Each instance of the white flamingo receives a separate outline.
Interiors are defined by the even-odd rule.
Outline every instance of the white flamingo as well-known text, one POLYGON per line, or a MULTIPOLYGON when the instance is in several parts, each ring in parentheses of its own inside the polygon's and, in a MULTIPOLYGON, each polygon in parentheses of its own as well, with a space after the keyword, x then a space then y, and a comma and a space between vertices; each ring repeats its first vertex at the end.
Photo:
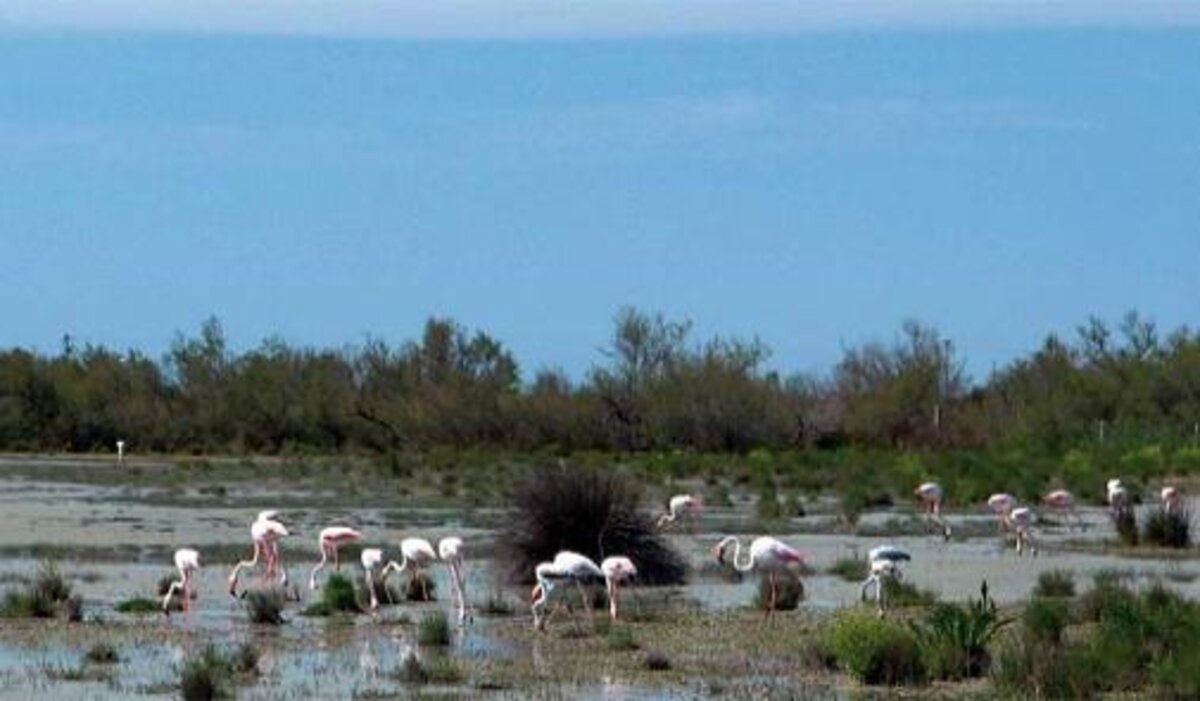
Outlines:
POLYGON ((440 558, 446 565, 450 574, 451 592, 457 608, 458 625, 462 626, 468 619, 465 602, 465 578, 463 573, 464 557, 464 544, 461 537, 451 536, 440 540, 438 544, 438 554, 440 558))
POLYGON ((183 600, 183 608, 185 612, 190 611, 192 595, 191 582, 194 573, 201 567, 199 551, 189 548, 182 548, 175 551, 173 559, 176 568, 180 575, 180 579, 171 582, 163 598, 162 607, 164 614, 169 614, 169 607, 170 601, 177 591, 181 592, 183 600))
POLYGON ((658 518, 655 526, 662 528, 682 517, 693 519, 700 514, 703 508, 702 497, 686 494, 674 495, 669 501, 667 511, 658 518))
POLYGON ((869 588, 874 585, 876 602, 879 615, 883 617, 886 607, 886 592, 885 579, 901 580, 902 576, 898 565, 901 561, 911 561, 911 556, 907 551, 892 545, 885 545, 874 547, 868 554, 870 573, 860 586, 860 599, 865 600, 869 588))
POLYGON ((263 582, 269 584, 271 579, 278 573, 280 577, 280 586, 287 586, 287 574, 279 554, 278 541, 292 534, 279 519, 279 512, 274 510, 260 511, 251 525, 251 533, 253 544, 252 559, 238 562, 228 578, 230 594, 235 597, 239 573, 242 569, 256 567, 261 556, 264 560, 263 582))
POLYGON ((364 572, 365 581, 370 600, 370 610, 373 612, 378 609, 379 604, 376 592, 375 571, 379 568, 383 561, 383 553, 381 549, 377 548, 365 548, 361 551, 360 559, 364 572))
POLYGON ((583 555, 570 551, 560 551, 552 561, 539 564, 535 569, 536 583, 531 594, 531 607, 535 629, 543 630, 553 611, 543 616, 542 611, 559 590, 558 585, 562 582, 572 582, 576 584, 582 599, 584 610, 590 614, 591 607, 582 584, 589 581, 603 579, 605 574, 594 561, 583 555))
POLYGON ((1037 545, 1032 536, 1032 528, 1037 519, 1036 514, 1031 508, 1021 507, 1012 511, 1010 517, 1016 536, 1016 550, 1019 557, 1022 553, 1027 546, 1035 558, 1038 553, 1037 545))
POLYGON ((990 510, 996 515, 998 522, 998 529, 1001 533, 1009 527, 1008 521, 1010 512, 1017 506, 1018 502, 1016 498, 1010 494, 1006 493, 995 493, 988 498, 987 503, 990 510))
POLYGON ((914 489, 914 493, 921 501, 923 513, 926 519, 938 525, 942 531, 945 540, 949 540, 951 536, 951 528, 941 515, 944 498, 944 491, 940 484, 933 482, 924 482, 914 489))
POLYGON ((1160 496, 1160 501, 1163 511, 1168 514, 1176 514, 1180 513, 1182 506, 1182 493, 1180 489, 1174 486, 1165 486, 1161 489, 1160 496))
POLYGON ((1119 479, 1109 479, 1106 485, 1106 495, 1112 517, 1115 519, 1119 518, 1121 512, 1130 506, 1130 499, 1128 491, 1119 479))
POLYGON ((402 557, 402 563, 392 561, 383 567, 381 574, 381 578, 384 582, 392 571, 401 573, 410 568, 410 589, 412 581, 420 581, 425 601, 429 600, 427 581, 423 575, 423 568, 436 560, 437 556, 430 542, 422 538, 411 537, 402 540, 400 546, 402 557))
POLYGON ((731 564, 737 571, 746 572, 756 569, 767 573, 770 585, 770 597, 766 614, 769 619, 775 611, 778 596, 777 576, 779 572, 789 572, 799 581, 798 568, 804 565, 803 555, 797 550, 773 537, 765 536, 756 538, 751 542, 747 560, 740 561, 741 543, 736 536, 728 536, 719 542, 713 549, 714 555, 719 563, 724 564, 725 553, 729 545, 734 543, 734 551, 731 564))

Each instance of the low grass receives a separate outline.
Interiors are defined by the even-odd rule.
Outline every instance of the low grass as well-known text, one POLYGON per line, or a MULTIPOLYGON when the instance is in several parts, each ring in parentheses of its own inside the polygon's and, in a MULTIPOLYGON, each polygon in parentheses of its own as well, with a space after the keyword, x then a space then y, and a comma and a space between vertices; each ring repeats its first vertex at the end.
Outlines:
POLYGON ((417 640, 420 645, 429 646, 449 646, 451 639, 451 628, 448 618, 444 612, 438 611, 426 614, 418 623, 417 640))
POLYGON ((635 650, 639 648, 632 629, 624 626, 617 626, 609 629, 605 637, 606 646, 609 650, 618 651, 626 651, 635 650))
POLYGON ((463 670, 451 657, 444 655, 431 656, 428 660, 423 660, 411 651, 404 659, 393 676, 403 683, 412 685, 435 684, 458 684, 463 682, 466 676, 463 670))
POLYGON ((1056 570, 1040 572, 1033 591, 1033 596, 1039 598, 1070 598, 1075 596, 1076 592, 1073 572, 1066 570, 1056 570))
POLYGON ((185 659, 180 669, 180 692, 184 701, 209 701, 213 699, 233 697, 235 681, 258 674, 259 653, 252 645, 244 644, 230 652, 225 652, 209 643, 199 653, 185 659))
POLYGON ((62 610, 69 620, 76 621, 82 620, 82 599, 73 599, 70 585, 62 575, 55 563, 51 561, 42 561, 34 577, 25 584, 6 592, 0 604, 0 618, 53 618, 62 610))

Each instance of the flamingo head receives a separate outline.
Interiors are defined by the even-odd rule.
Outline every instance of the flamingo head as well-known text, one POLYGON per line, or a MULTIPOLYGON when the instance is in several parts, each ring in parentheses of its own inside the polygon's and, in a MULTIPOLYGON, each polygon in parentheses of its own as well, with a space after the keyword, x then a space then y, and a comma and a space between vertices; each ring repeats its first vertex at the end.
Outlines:
POLYGON ((724 542, 714 546, 712 551, 713 555, 719 564, 725 564, 724 557, 726 550, 726 546, 724 542))
POLYGON ((541 584, 536 584, 531 591, 531 596, 530 600, 531 604, 536 604, 543 596, 543 589, 541 584))

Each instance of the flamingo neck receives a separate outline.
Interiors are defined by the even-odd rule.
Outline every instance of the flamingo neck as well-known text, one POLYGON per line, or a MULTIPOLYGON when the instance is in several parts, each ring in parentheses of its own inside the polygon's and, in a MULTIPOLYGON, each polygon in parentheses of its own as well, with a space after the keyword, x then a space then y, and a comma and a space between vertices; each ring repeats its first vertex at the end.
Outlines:
POLYGON ((753 567, 753 561, 748 552, 744 564, 740 563, 741 545, 740 541, 736 536, 731 536, 726 542, 732 542, 734 546, 734 551, 731 563, 735 570, 742 572, 749 572, 753 567))

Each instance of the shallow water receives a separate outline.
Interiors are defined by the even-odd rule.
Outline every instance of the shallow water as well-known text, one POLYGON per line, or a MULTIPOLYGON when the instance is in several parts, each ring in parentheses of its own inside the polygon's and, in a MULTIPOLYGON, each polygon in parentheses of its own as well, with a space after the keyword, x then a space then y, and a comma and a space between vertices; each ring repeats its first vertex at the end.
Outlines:
MULTIPOLYGON (((0 460, 0 548, 11 556, 0 558, 0 589, 36 571, 42 552, 50 545, 70 554, 58 564, 84 598, 87 616, 107 623, 79 626, 25 622, 0 626, 0 699, 26 699, 41 693, 64 699, 173 698, 181 661, 210 641, 226 647, 250 641, 262 652, 260 679, 239 689, 239 698, 338 698, 405 693, 394 673, 407 654, 436 655, 415 645, 415 622, 431 610, 450 610, 446 568, 431 567, 439 602, 385 608, 380 616, 330 620, 301 618, 296 603, 289 606, 288 625, 273 629, 248 625, 241 601, 228 596, 226 578, 235 557, 250 555, 248 527, 256 512, 274 502, 304 502, 313 493, 244 490, 216 505, 181 491, 174 506, 163 503, 161 491, 3 476, 7 458, 0 460), (131 617, 113 612, 116 603, 134 596, 153 597, 159 577, 171 572, 170 551, 185 544, 209 553, 194 585, 199 595, 188 615, 131 617), (88 645, 107 636, 119 638, 122 661, 109 670, 88 666, 85 681, 68 681, 55 671, 75 669, 88 645)), ((827 513, 790 521, 777 536, 804 552, 814 573, 805 579, 806 609, 824 613, 859 601, 859 584, 822 573, 840 557, 863 557, 870 548, 886 541, 908 549, 914 559, 903 567, 905 579, 948 600, 977 596, 982 580, 1001 605, 1026 600, 1040 572, 1057 569, 1071 570, 1085 589, 1094 573, 1108 569, 1129 573, 1135 583, 1161 579, 1190 597, 1200 597, 1200 559, 1126 558, 1101 546, 1112 534, 1104 509, 1083 509, 1085 530, 1044 527, 1038 531, 1041 555, 1021 558, 992 530, 990 517, 980 511, 949 514, 959 536, 947 543, 932 534, 865 537, 827 532, 835 523, 827 513)), ((351 523, 368 533, 367 545, 388 547, 413 534, 435 540, 454 533, 468 541, 467 593, 476 606, 491 595, 507 599, 517 610, 515 619, 487 619, 477 614, 474 624, 456 633, 451 650, 456 659, 492 665, 539 656, 537 645, 500 633, 500 626, 528 626, 527 589, 499 584, 496 561, 469 553, 490 553, 496 534, 459 510, 407 504, 393 508, 295 507, 284 510, 299 535, 282 542, 283 561, 305 600, 314 598, 304 589, 316 555, 315 532, 331 523, 351 523)), ((688 586, 631 590, 622 600, 627 609, 645 607, 714 612, 747 606, 760 586, 755 576, 736 581, 711 573, 711 547, 727 532, 745 531, 754 523, 752 504, 711 510, 702 521, 668 536, 695 570, 688 586)), ((700 687, 642 687, 614 677, 599 683, 557 688, 551 695, 595 699, 639 699, 706 694, 700 687)), ((910 508, 865 514, 861 523, 867 531, 922 532, 910 508)), ((356 562, 348 557, 341 570, 355 579, 362 576, 356 562)), ((474 692, 471 687, 448 687, 448 693, 474 692)), ((253 574, 244 580, 246 586, 258 586, 253 574)))

